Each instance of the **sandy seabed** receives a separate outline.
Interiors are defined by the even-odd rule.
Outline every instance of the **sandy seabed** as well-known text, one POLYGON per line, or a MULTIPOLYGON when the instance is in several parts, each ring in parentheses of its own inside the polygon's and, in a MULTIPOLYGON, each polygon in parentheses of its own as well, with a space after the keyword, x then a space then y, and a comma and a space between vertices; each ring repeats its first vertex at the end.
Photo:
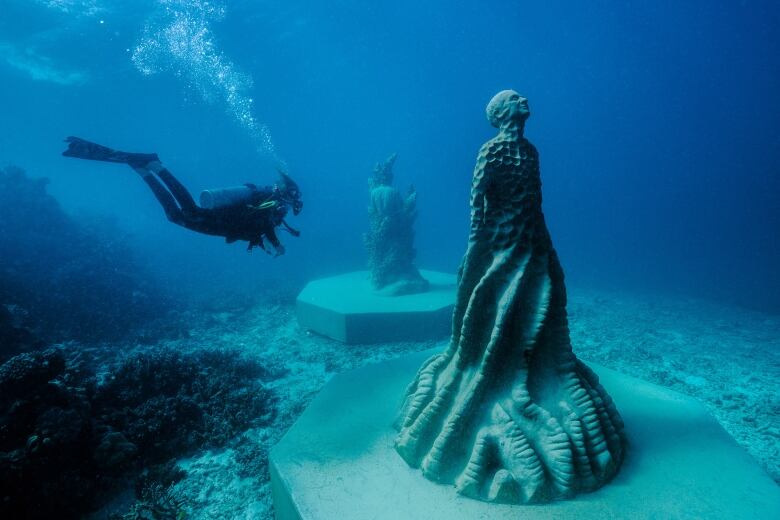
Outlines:
MULTIPOLYGON (((780 317, 698 299, 570 289, 569 308, 572 342, 579 357, 698 398, 745 450, 780 484, 780 317)), ((205 452, 179 462, 188 476, 174 487, 174 493, 184 500, 191 519, 273 519, 267 466, 258 464, 258 475, 247 476, 236 449, 264 454, 278 441, 324 384, 336 373, 437 346, 440 342, 346 345, 309 333, 297 325, 293 305, 276 302, 237 311, 212 313, 190 331, 189 339, 169 341, 168 347, 188 349, 203 347, 237 349, 256 357, 279 377, 265 383, 279 395, 279 409, 275 420, 268 427, 253 429, 243 433, 230 449, 205 452)))

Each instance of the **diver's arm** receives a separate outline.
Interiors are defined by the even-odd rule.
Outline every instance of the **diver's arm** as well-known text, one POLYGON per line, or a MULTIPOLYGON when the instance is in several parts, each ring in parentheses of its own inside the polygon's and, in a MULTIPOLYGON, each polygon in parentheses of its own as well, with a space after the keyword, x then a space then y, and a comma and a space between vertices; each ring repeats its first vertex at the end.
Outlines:
POLYGON ((282 219, 281 223, 288 232, 292 235, 296 237, 300 237, 300 231, 297 230, 293 228, 287 223, 285 219, 282 219))
POLYGON ((271 244, 274 248, 277 256, 283 255, 285 253, 285 249, 279 240, 277 236, 273 227, 266 231, 265 235, 268 239, 271 244))

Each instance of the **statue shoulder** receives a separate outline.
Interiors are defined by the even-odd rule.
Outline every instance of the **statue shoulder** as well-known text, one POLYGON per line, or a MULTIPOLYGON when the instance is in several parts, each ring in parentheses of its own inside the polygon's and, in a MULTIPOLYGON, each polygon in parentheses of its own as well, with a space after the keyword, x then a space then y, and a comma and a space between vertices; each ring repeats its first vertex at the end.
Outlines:
POLYGON ((538 158, 538 152, 536 148, 530 141, 525 138, 521 139, 521 146, 526 152, 530 157, 538 158))

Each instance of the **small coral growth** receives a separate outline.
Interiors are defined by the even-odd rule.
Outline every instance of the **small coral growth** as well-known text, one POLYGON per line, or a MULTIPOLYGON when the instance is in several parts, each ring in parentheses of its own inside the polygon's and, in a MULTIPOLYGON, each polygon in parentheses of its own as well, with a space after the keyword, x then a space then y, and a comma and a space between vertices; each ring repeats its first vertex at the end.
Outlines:
POLYGON ((112 515, 110 520, 183 520, 187 517, 184 502, 173 494, 170 488, 166 488, 159 484, 155 484, 144 489, 140 497, 136 503, 132 505, 128 512, 123 515, 112 515))

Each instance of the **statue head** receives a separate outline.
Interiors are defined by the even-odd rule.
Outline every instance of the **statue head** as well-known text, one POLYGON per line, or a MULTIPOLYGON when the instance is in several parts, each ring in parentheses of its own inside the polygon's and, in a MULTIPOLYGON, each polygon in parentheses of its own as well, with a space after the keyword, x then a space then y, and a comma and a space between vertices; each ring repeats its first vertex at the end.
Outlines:
POLYGON ((393 173, 392 169, 397 156, 397 154, 393 152, 386 160, 375 165, 373 174, 369 179, 369 188, 373 189, 380 186, 390 186, 393 182, 393 173))
POLYGON ((495 95, 489 103, 486 109, 486 114, 488 119, 492 126, 498 128, 511 122, 516 122, 522 125, 530 114, 527 99, 523 97, 514 90, 504 90, 495 95))

